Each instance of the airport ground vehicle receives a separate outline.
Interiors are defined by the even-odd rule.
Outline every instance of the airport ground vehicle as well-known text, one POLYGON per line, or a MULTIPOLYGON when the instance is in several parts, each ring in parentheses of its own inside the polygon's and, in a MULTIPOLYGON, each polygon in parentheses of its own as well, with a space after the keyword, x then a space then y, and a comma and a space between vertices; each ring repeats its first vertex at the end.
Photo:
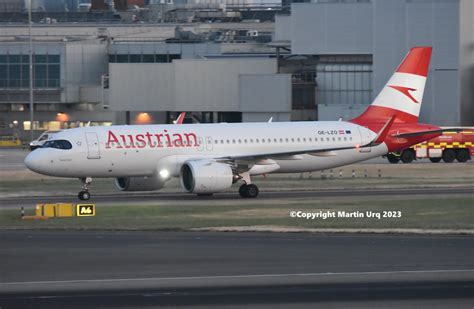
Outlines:
POLYGON ((0 147, 19 147, 22 145, 21 141, 18 137, 11 135, 2 135, 4 136, 0 136, 0 147))
POLYGON ((456 160, 459 162, 465 162, 471 159, 474 154, 474 128, 458 132, 448 131, 439 136, 424 142, 412 146, 399 152, 390 153, 386 155, 387 158, 390 163, 396 163, 401 162, 406 163, 410 163, 417 159, 425 158, 429 158, 431 162, 436 163, 442 160, 447 163, 453 162, 456 160))
POLYGON ((43 146, 45 142, 51 139, 53 135, 61 131, 59 130, 50 130, 44 132, 35 140, 31 141, 29 145, 30 149, 30 150, 34 150, 38 148, 43 146))

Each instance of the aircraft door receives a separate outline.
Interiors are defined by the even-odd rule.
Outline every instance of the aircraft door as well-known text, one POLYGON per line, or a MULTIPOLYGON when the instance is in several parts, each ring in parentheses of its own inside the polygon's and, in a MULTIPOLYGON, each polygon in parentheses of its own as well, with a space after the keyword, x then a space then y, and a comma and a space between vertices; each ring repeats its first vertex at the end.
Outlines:
MULTIPOLYGON (((371 135, 369 129, 366 127, 359 126, 358 129, 360 134, 361 144, 360 146, 366 145, 366 144, 370 143, 371 139, 371 135)), ((358 149, 361 153, 366 152, 371 152, 371 147, 362 147, 358 149)))
POLYGON ((212 137, 208 136, 206 138, 206 150, 208 151, 212 151, 213 149, 213 141, 212 137))
POLYGON ((197 139, 198 145, 198 151, 203 151, 204 149, 204 144, 203 139, 202 137, 198 137, 197 139))
POLYGON ((90 159, 100 159, 100 152, 99 141, 96 133, 92 132, 86 132, 85 135, 87 143, 88 153, 87 158, 90 159))

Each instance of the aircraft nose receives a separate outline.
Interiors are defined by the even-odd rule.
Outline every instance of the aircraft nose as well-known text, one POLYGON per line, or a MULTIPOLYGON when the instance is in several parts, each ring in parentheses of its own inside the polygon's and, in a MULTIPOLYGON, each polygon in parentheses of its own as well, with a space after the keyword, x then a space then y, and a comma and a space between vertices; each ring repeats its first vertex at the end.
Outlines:
POLYGON ((42 155, 40 149, 38 149, 28 154, 24 161, 24 163, 28 169, 38 173, 41 173, 42 167, 43 156, 42 155))

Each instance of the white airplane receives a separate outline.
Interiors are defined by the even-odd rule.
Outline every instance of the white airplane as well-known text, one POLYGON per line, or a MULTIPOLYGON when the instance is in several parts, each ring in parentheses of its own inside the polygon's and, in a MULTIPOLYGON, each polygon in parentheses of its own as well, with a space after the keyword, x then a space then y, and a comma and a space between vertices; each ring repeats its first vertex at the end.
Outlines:
POLYGON ((200 195, 208 195, 228 189, 236 182, 242 181, 239 192, 244 199, 258 196, 258 187, 251 182, 251 176, 272 173, 290 173, 322 170, 355 163, 396 151, 440 135, 443 130, 437 126, 417 123, 432 51, 432 47, 416 47, 411 49, 394 74, 367 110, 357 118, 347 121, 285 122, 200 124, 158 125, 127 125, 103 127, 88 127, 66 130, 56 134, 53 140, 28 155, 25 160, 26 167, 38 173, 54 176, 78 178, 84 183, 78 196, 82 201, 90 198, 89 187, 93 177, 104 178, 115 178, 117 187, 124 191, 149 191, 161 189, 171 177, 180 177, 182 186, 186 191, 200 195))

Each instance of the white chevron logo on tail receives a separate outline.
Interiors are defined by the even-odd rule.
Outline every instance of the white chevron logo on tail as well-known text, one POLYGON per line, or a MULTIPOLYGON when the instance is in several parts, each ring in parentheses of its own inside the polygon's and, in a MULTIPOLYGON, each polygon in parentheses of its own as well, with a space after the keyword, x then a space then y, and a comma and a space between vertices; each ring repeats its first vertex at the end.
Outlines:
POLYGON ((402 93, 410 99, 415 103, 420 103, 411 95, 410 91, 416 91, 416 89, 407 87, 391 85, 388 86, 390 87, 401 92, 402 93))
POLYGON ((394 74, 379 94, 372 103, 372 105, 395 109, 410 114, 414 116, 418 116, 420 111, 425 85, 426 81, 426 77, 408 73, 395 72, 394 74))
POLYGON ((374 122, 385 122, 395 115, 395 122, 412 123, 418 122, 425 86, 427 78, 432 51, 432 47, 426 46, 424 47, 416 47, 412 48, 379 94, 365 112, 358 117, 352 120, 354 123, 363 124, 374 122))

